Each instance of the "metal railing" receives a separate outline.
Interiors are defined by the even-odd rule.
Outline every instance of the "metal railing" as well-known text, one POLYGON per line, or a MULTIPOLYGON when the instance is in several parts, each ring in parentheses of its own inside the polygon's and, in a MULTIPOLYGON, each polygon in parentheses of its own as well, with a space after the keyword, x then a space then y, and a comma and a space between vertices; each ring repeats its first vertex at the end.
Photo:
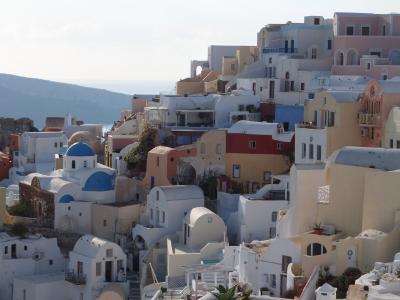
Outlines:
POLYGON ((287 48, 273 47, 267 47, 269 48, 264 48, 263 51, 264 54, 273 53, 298 53, 298 48, 290 48, 292 47, 287 48))
POLYGON ((358 115, 359 124, 362 125, 375 125, 377 121, 377 117, 375 114, 367 113, 360 112, 358 115))
POLYGON ((72 270, 73 271, 66 271, 65 274, 65 280, 71 283, 78 285, 82 285, 86 284, 86 277, 85 275, 80 273, 76 273, 76 272, 72 270))

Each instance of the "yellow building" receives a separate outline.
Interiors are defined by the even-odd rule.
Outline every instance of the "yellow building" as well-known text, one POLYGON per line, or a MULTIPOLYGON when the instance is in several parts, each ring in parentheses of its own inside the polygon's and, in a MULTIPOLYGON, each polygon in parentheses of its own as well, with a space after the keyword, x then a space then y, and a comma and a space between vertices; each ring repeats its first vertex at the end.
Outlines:
MULTIPOLYGON (((309 215, 305 214, 309 220, 321 225, 319 229, 299 235, 303 245, 303 257, 302 261, 304 272, 310 272, 315 265, 334 266, 335 274, 341 274, 347 267, 356 267, 364 271, 370 270, 376 261, 384 262, 389 261, 398 250, 400 242, 400 203, 398 199, 398 189, 397 185, 400 180, 400 150, 392 149, 353 147, 344 147, 331 156, 328 161, 323 175, 325 183, 319 189, 315 203, 316 210, 309 207, 297 207, 297 210, 305 210, 314 212, 309 215)), ((311 199, 316 195, 310 195, 311 199)))
POLYGON ((220 73, 218 72, 207 70, 203 70, 199 75, 181 80, 176 83, 176 94, 181 96, 184 95, 192 95, 197 94, 214 93, 218 91, 211 88, 216 85, 212 84, 208 84, 206 93, 206 84, 212 82, 216 81, 220 73))
POLYGON ((360 93, 353 91, 322 91, 317 93, 315 99, 306 102, 304 108, 304 123, 296 125, 296 144, 295 163, 308 163, 325 162, 328 157, 335 151, 345 146, 361 146, 361 136, 358 121, 358 114, 361 106, 359 100, 360 93))

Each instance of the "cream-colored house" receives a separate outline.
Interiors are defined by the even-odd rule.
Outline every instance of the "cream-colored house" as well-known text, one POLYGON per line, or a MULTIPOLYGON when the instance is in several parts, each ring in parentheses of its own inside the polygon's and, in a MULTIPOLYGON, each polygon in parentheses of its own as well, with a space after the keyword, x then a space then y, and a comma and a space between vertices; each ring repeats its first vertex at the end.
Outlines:
POLYGON ((331 91, 325 90, 316 94, 315 99, 306 101, 304 108, 304 123, 296 125, 295 134, 295 162, 304 164, 307 163, 318 163, 325 162, 330 155, 335 151, 345 146, 361 146, 361 136, 358 121, 358 113, 360 109, 359 96, 359 92, 355 91, 331 91))
POLYGON ((212 175, 220 175, 225 174, 225 164, 226 142, 226 131, 222 129, 218 129, 216 130, 211 130, 204 133, 195 144, 196 151, 194 156, 183 156, 178 159, 178 173, 181 173, 188 165, 194 168, 197 178, 211 174, 212 175))
POLYGON ((400 148, 400 107, 395 106, 391 110, 387 119, 385 123, 383 141, 383 147, 386 148, 400 148))
MULTIPOLYGON (((168 288, 176 289, 191 283, 191 277, 194 273, 185 272, 185 268, 189 268, 201 265, 212 265, 222 261, 222 251, 226 245, 225 237, 226 233, 226 228, 222 219, 217 215, 208 209, 203 207, 197 207, 190 210, 186 215, 182 221, 182 225, 181 230, 178 234, 178 239, 174 240, 170 239, 167 240, 167 274, 166 281, 168 288)), ((215 278, 209 278, 204 274, 201 279, 207 283, 213 283, 215 278), (206 281, 211 280, 211 282, 206 281)))
POLYGON ((310 232, 300 235, 303 241, 303 257, 302 262, 305 273, 310 272, 316 264, 331 266, 336 274, 341 274, 347 267, 356 267, 363 271, 371 269, 375 261, 389 261, 398 250, 398 246, 400 242, 400 205, 397 195, 397 186, 400 179, 400 150, 392 149, 352 147, 344 147, 331 156, 325 169, 325 181, 318 191, 317 197, 316 212, 314 219, 316 224, 320 224, 324 234, 310 232), (317 255, 312 251, 319 248, 317 255), (314 244, 322 245, 315 248, 314 244))

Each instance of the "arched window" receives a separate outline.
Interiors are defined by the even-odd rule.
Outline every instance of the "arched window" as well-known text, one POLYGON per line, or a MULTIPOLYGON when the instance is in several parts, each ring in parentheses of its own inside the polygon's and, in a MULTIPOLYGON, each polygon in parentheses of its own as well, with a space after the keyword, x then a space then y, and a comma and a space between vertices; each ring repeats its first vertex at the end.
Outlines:
POLYGON ((336 65, 344 65, 344 55, 342 51, 338 51, 336 54, 336 65))
POLYGON ((285 73, 285 78, 286 80, 290 79, 290 73, 288 72, 285 73))
POLYGON ((72 160, 71 164, 71 168, 74 169, 76 168, 76 164, 75 160, 72 160))
POLYGON ((307 246, 307 256, 318 256, 324 254, 328 253, 327 252, 326 248, 322 244, 316 243, 312 243, 307 246))

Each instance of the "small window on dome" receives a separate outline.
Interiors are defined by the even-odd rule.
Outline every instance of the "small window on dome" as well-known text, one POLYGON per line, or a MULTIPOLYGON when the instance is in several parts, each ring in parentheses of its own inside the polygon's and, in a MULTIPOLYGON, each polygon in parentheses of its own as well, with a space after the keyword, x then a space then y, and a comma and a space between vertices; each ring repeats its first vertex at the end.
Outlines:
POLYGON ((85 160, 83 164, 85 169, 86 167, 87 169, 87 161, 85 160))

